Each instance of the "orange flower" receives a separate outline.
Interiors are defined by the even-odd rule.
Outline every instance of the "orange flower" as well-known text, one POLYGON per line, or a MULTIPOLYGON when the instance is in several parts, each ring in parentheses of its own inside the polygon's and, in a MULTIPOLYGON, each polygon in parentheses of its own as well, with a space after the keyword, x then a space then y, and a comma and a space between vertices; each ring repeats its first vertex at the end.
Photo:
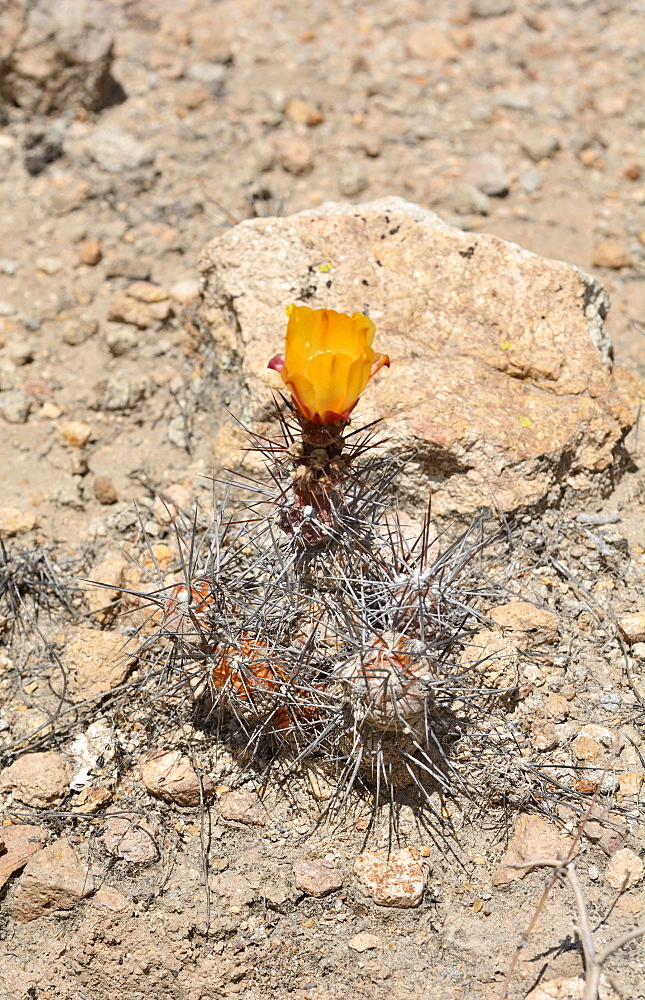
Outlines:
POLYGON ((269 363, 268 367, 279 372, 289 389, 298 412, 313 424, 322 425, 346 422, 372 376, 390 363, 389 356, 375 353, 371 347, 375 333, 375 325, 369 318, 359 313, 347 314, 325 309, 311 309, 305 306, 290 305, 285 309, 289 318, 284 355, 276 355, 269 363))

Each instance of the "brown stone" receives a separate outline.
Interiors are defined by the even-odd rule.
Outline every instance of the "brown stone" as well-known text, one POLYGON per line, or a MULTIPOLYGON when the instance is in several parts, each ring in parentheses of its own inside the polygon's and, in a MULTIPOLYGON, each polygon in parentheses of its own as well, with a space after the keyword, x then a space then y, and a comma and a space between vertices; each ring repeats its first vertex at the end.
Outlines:
POLYGON ((69 694, 77 701, 95 698, 110 691, 124 682, 133 665, 134 657, 134 649, 130 647, 128 638, 116 633, 86 628, 77 628, 67 644, 65 652, 65 661, 69 671, 69 694))
POLYGON ((68 840, 63 838, 42 850, 30 859, 9 901, 9 912, 18 922, 28 922, 54 910, 60 909, 69 910, 94 891, 94 880, 68 840))
POLYGON ((267 821, 267 812, 258 795, 254 792, 243 790, 233 790, 223 794, 220 800, 220 807, 222 818, 226 820, 241 822, 247 824, 265 826, 267 821))
POLYGON ((585 734, 581 734, 573 741, 572 748, 578 760, 591 761, 600 761, 604 756, 604 752, 601 746, 594 740, 585 734))
POLYGON ((308 895, 318 898, 322 898, 341 888, 343 884, 342 874, 332 863, 323 861, 313 861, 302 859, 294 862, 293 866, 296 888, 308 895))
POLYGON ((421 901, 425 887, 425 878, 419 852, 412 847, 389 851, 384 850, 364 851, 356 860, 354 869, 363 890, 376 904, 404 908, 417 906, 421 901))
POLYGON ((111 505, 118 501, 118 495, 111 479, 104 476, 95 476, 93 484, 93 490, 96 498, 102 505, 111 505))
POLYGON ((573 839, 563 833, 541 816, 525 815, 520 817, 516 824, 513 836, 493 876, 493 884, 499 886, 524 878, 531 867, 517 868, 512 866, 540 859, 565 860, 573 843, 573 839))
POLYGON ((0 7, 0 50, 4 101, 22 108, 32 115, 47 114, 67 114, 73 108, 99 109, 105 102, 111 82, 109 72, 112 61, 112 37, 109 12, 87 0, 35 0, 29 3, 3 3, 0 7))
POLYGON ((150 793, 168 802, 173 802, 181 806, 198 806, 202 799, 206 800, 214 792, 214 782, 207 776, 202 776, 200 789, 200 780, 188 757, 184 756, 179 751, 151 752, 143 758, 139 766, 141 779, 150 793))
POLYGON ((160 855, 153 829, 150 824, 134 813, 120 813, 112 815, 107 814, 105 828, 100 838, 108 853, 116 857, 131 863, 148 863, 158 860, 160 855))
POLYGON ((72 776, 72 769, 70 763, 60 755, 52 752, 38 752, 25 754, 0 773, 0 792, 11 792, 18 799, 28 805, 40 807, 44 807, 60 801, 69 790, 69 786, 72 776))
POLYGON ((100 241, 94 237, 83 242, 79 249, 79 261, 88 266, 95 266, 102 260, 102 251, 100 241))
MULTIPOLYGON (((282 347, 286 323, 284 306, 298 299, 298 289, 306 290, 306 305, 361 312, 367 303, 377 327, 375 349, 389 353, 393 364, 374 379, 357 408, 352 422, 358 425, 379 418, 387 418, 387 452, 415 459, 396 480, 403 499, 425 506, 429 487, 433 492, 433 515, 469 520, 478 508, 495 504, 508 511, 559 500, 563 495, 592 493, 611 485, 617 447, 635 418, 618 391, 611 370, 610 343, 602 321, 608 308, 608 296, 595 280, 567 264, 537 257, 494 236, 466 233, 445 224, 431 212, 393 197, 358 206, 330 204, 292 217, 248 220, 216 237, 204 250, 200 265, 204 278, 201 317, 214 338, 222 371, 235 369, 237 416, 249 423, 281 385, 266 363, 282 347)), ((216 436, 228 442, 236 437, 219 426, 216 436)))
POLYGON ((557 733, 553 722, 546 720, 537 720, 533 722, 531 734, 533 747, 540 752, 544 752, 555 748, 558 743, 557 733))
POLYGON ((12 874, 22 868, 30 858, 44 847, 48 837, 47 831, 38 826, 26 824, 22 825, 8 825, 0 828, 0 887, 1 889, 12 874))

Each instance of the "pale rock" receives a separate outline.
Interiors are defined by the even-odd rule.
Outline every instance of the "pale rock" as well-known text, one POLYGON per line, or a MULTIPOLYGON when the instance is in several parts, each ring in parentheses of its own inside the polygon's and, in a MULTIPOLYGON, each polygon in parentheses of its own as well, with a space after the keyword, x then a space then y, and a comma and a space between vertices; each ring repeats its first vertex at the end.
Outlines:
POLYGON ((127 287, 126 294, 130 297, 142 302, 150 304, 157 303, 167 300, 169 297, 168 293, 160 286, 148 281, 138 280, 127 287))
POLYGON ((52 752, 37 752, 23 755, 0 773, 0 791, 13 794, 15 798, 27 805, 38 807, 45 807, 60 801, 69 790, 69 784, 72 774, 69 762, 59 754, 52 752))
POLYGON ((175 283, 170 289, 170 294, 173 299, 182 304, 187 303, 196 298, 199 293, 200 286, 197 280, 188 279, 175 283))
MULTIPOLYGON (((394 197, 358 206, 331 204, 292 217, 248 220, 222 233, 204 249, 200 266, 204 278, 200 318, 213 337, 220 364, 218 377, 222 399, 236 397, 236 417, 251 425, 280 383, 267 368, 268 360, 282 347, 286 324, 284 306, 304 299, 309 306, 362 312, 367 304, 378 329, 374 348, 389 353, 393 365, 374 379, 353 415, 354 425, 387 418, 387 453, 409 459, 396 480, 404 503, 426 506, 429 487, 433 494, 433 516, 469 521, 477 509, 494 503, 506 511, 558 503, 565 496, 598 493, 613 483, 622 439, 635 420, 612 375, 609 338, 602 322, 609 307, 606 293, 594 280, 567 264, 537 257, 492 235, 464 233, 443 223, 434 213, 394 197), (318 276, 321 262, 332 266, 318 276)), ((212 439, 226 441, 226 453, 215 457, 225 463, 241 435, 221 405, 213 408, 212 439)))
POLYGON ((340 192, 344 197, 351 198, 355 197, 362 193, 369 185, 369 179, 361 164, 356 162, 348 162, 342 168, 339 177, 338 183, 340 192))
POLYGON ((560 148, 560 143, 557 136, 542 131, 531 130, 521 135, 520 140, 521 147, 528 157, 535 162, 539 162, 544 159, 550 159, 560 148))
POLYGON ((629 771, 619 777, 619 786, 621 795, 628 797, 635 797, 639 795, 640 789, 644 779, 644 775, 638 772, 629 771))
POLYGON ((457 183, 451 192, 449 199, 449 203, 452 210, 459 215, 467 215, 474 214, 484 216, 488 215, 490 211, 490 201, 488 196, 472 184, 466 183, 457 183))
MULTIPOLYGON (((81 792, 90 786, 97 771, 109 771, 115 756, 115 732, 106 721, 98 719, 88 725, 86 732, 79 733, 65 749, 66 757, 72 762, 75 773, 70 785, 73 790, 81 792)), ((107 790, 96 788, 96 795, 85 798, 77 797, 76 804, 102 799, 106 801, 104 794, 107 790)))
POLYGON ((405 43, 407 51, 410 56, 430 63, 451 61, 456 59, 458 55, 458 50, 446 36, 437 28, 430 25, 424 25, 411 32, 406 38, 405 43))
POLYGON ((494 153, 484 152, 474 157, 466 164, 462 173, 463 180, 473 185, 486 195, 497 197, 503 197, 507 195, 510 187, 510 183, 507 171, 502 159, 494 153))
POLYGON ((121 912, 131 907, 131 901, 115 888, 105 885, 101 885, 91 900, 91 905, 109 910, 113 912, 121 912))
POLYGON ((23 867, 32 856, 43 848, 48 838, 48 832, 41 827, 28 824, 10 824, 0 828, 0 889, 4 886, 11 875, 23 867))
POLYGON ((64 342, 71 346, 77 346, 85 342, 97 333, 99 327, 97 320, 78 317, 66 320, 61 327, 61 337, 64 342))
POLYGON ((368 932, 361 932, 352 937, 348 942, 348 947, 360 953, 378 948, 380 944, 380 940, 377 936, 368 932))
POLYGON ((482 686, 492 690, 499 690, 503 691, 517 687, 521 678, 521 660, 518 652, 527 646, 528 642, 519 643, 516 637, 510 637, 498 629, 482 629, 473 635, 468 641, 460 657, 461 664, 467 669, 476 670, 480 677, 482 686))
POLYGON ((519 182, 523 191, 528 194, 534 194, 542 188, 543 184, 543 176, 541 171, 537 169, 531 169, 521 173, 519 177, 519 182))
POLYGON ((140 575, 136 567, 119 552, 110 552, 90 569, 88 576, 91 582, 86 585, 85 600, 95 620, 103 624, 113 621, 119 613, 123 588, 134 589, 141 583, 140 575))
POLYGON ((222 819, 239 822, 250 825, 265 826, 267 821, 267 810, 256 792, 244 790, 233 790, 223 794, 219 802, 222 819))
POLYGON ((628 828, 623 819, 618 815, 612 814, 604 807, 597 803, 592 808, 589 816, 582 819, 580 826, 585 837, 593 843, 597 843, 607 856, 611 857, 625 847, 628 834, 628 828))
POLYGON ((606 868, 605 879, 611 887, 617 891, 629 889, 638 884, 641 880, 645 871, 644 865, 639 856, 633 849, 627 847, 614 853, 606 868))
MULTIPOLYGON (((583 1000, 585 993, 585 981, 581 978, 572 978, 562 976, 540 983, 526 995, 526 1000, 583 1000)), ((598 995, 598 1000, 619 1000, 619 995, 605 976, 601 976, 598 995)))
POLYGON ((13 537, 33 530, 37 524, 37 517, 34 511, 27 511, 12 507, 0 507, 0 538, 5 537, 13 537))
POLYGON ((159 859, 160 854, 152 826, 136 814, 119 812, 118 814, 107 814, 104 831, 99 838, 108 853, 127 862, 140 864, 153 862, 159 859))
POLYGON ((75 803, 75 810, 80 813, 93 814, 99 811, 112 797, 109 789, 104 786, 88 786, 82 788, 77 797, 75 803))
POLYGON ((178 483, 173 483, 161 490, 155 499, 151 511, 155 519, 161 524, 167 525, 171 524, 177 515, 190 512, 192 505, 190 490, 178 483))
POLYGON ((523 815, 517 821, 513 835, 506 851, 493 875, 493 885, 498 886, 522 879, 530 872, 530 867, 516 868, 511 866, 545 858, 563 860, 567 857, 573 842, 572 838, 563 833, 541 816, 533 815, 523 815))
POLYGON ((113 300, 109 307, 107 317, 109 321, 126 323, 135 326, 139 329, 148 329, 156 324, 156 320, 150 308, 146 303, 139 301, 127 295, 122 295, 113 300))
POLYGON ((199 777, 189 758, 175 750, 151 752, 141 760, 139 767, 142 782, 151 794, 168 802, 173 802, 181 806, 198 806, 202 800, 206 801, 214 792, 214 783, 210 777, 203 775, 201 779, 201 792, 199 777))
POLYGON ((643 912, 644 906, 643 900, 638 894, 629 892, 621 895, 616 904, 616 908, 621 911, 629 914, 632 916, 636 916, 643 912))
POLYGON ((115 126, 102 125, 94 129, 88 142, 89 153, 101 168, 111 173, 121 173, 129 171, 134 171, 151 164, 154 160, 154 154, 128 132, 115 126))
POLYGON ((364 851, 355 861, 354 870, 364 892, 378 905, 406 908, 417 906, 421 901, 425 887, 425 876, 419 853, 415 848, 404 848, 390 851, 384 850, 364 851))
POLYGON ((605 754, 601 746, 594 740, 586 734, 582 733, 573 741, 572 748, 578 760, 584 761, 597 762, 604 758, 605 754))
POLYGON ((530 602, 514 601, 494 608, 489 612, 489 616, 493 622, 504 630, 513 633, 525 633, 532 645, 543 643, 552 644, 557 641, 559 632, 559 622, 558 615, 545 609, 540 609, 530 602))
POLYGON ((609 239, 598 242, 593 248, 592 257, 591 262, 593 267, 597 267, 617 270, 631 266, 631 256, 625 245, 621 241, 609 239))
POLYGON ((645 642, 645 611, 639 611, 624 616, 618 620, 618 627, 624 639, 631 645, 645 642))
POLYGON ((84 628, 76 628, 65 649, 64 657, 69 673, 69 693, 75 702, 99 698, 124 682, 128 675, 134 662, 135 650, 127 638, 117 633, 100 631, 96 629, 84 628))
POLYGON ((69 910, 94 891, 94 880, 69 841, 63 838, 35 854, 28 862, 20 879, 9 900, 9 911, 12 917, 20 922, 27 922, 40 917, 54 910, 69 910))
POLYGON ((83 421, 66 420, 58 422, 55 428, 55 433, 58 443, 64 446, 75 448, 81 448, 85 446, 92 436, 93 431, 91 425, 83 421))
POLYGON ((92 404, 93 408, 110 412, 111 411, 129 410, 135 408, 140 401, 144 399, 150 388, 150 380, 145 376, 130 376, 118 377, 114 376, 102 380, 95 385, 95 398, 92 404))
POLYGON ((31 409, 32 402, 29 398, 26 393, 17 389, 0 392, 0 415, 7 423, 16 424, 22 424, 26 423, 31 409))
POLYGON ((470 15, 474 18, 485 18, 502 16, 512 12, 515 8, 515 4, 514 0, 471 0, 470 5, 470 15))
POLYGON ((105 342, 108 349, 113 357, 120 357, 129 352, 133 351, 140 345, 141 341, 139 332, 130 325, 123 323, 110 323, 105 334, 105 342))
POLYGON ((274 142, 277 158, 284 170, 291 174, 298 175, 309 173, 313 169, 314 161, 313 147, 305 137, 295 134, 277 136, 274 142))
POLYGON ((301 859, 294 862, 293 867, 296 888, 308 895, 317 898, 322 898, 342 888, 343 882, 342 874, 331 862, 301 859))

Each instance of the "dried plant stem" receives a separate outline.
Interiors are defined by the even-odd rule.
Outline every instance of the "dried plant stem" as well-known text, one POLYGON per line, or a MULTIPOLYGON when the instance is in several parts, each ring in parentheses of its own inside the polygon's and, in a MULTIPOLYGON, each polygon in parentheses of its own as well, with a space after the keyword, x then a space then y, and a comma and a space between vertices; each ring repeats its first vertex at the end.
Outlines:
POLYGON ((585 984, 582 1000, 598 1000, 601 977, 604 964, 612 954, 633 940, 645 934, 645 924, 619 935, 598 952, 596 949, 583 890, 575 869, 577 859, 571 857, 563 861, 558 859, 537 859, 508 867, 525 870, 543 867, 554 868, 553 874, 546 887, 529 925, 523 934, 505 981, 500 998, 502 1000, 507 996, 509 981, 516 964, 518 956, 535 926, 549 894, 551 890, 558 880, 566 879, 572 890, 577 913, 576 929, 583 949, 585 965, 585 984))

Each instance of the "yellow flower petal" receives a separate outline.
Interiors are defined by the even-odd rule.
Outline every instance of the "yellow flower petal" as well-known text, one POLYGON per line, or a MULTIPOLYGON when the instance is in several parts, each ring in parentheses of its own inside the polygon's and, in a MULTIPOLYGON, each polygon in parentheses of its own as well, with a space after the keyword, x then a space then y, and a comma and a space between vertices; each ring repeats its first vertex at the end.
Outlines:
POLYGON ((272 359, 269 366, 279 371, 284 382, 290 389, 296 408, 306 419, 319 424, 346 421, 369 380, 384 365, 389 365, 389 357, 375 353, 371 347, 375 333, 375 324, 360 312, 350 315, 326 309, 313 310, 305 306, 290 305, 286 309, 288 320, 283 366, 281 356, 272 359))

